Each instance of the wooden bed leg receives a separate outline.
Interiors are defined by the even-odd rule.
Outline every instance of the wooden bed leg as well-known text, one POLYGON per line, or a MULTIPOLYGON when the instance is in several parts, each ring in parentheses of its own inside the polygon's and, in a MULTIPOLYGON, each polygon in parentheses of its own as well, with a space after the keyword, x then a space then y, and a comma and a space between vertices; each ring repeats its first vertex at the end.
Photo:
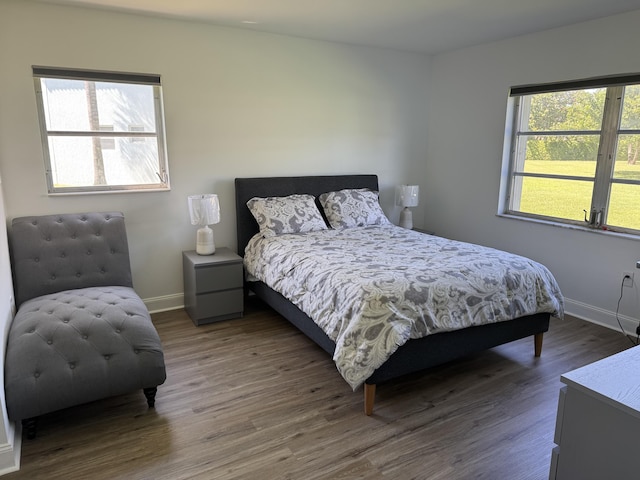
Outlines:
POLYGON ((376 385, 374 384, 370 384, 364 383, 364 406, 365 414, 368 416, 372 415, 373 411, 374 401, 375 397, 376 385))
POLYGON ((538 333, 534 335, 534 353, 535 357, 540 357, 541 355, 543 340, 543 333, 538 333))

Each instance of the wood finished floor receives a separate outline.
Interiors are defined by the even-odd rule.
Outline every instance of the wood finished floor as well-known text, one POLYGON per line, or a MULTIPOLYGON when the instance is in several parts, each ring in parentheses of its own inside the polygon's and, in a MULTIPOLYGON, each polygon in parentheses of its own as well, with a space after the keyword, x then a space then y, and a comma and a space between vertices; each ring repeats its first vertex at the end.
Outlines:
POLYGON ((628 348, 632 344, 617 332, 572 318, 553 319, 539 359, 533 358, 533 338, 525 339, 378 387, 373 417, 363 415, 362 390, 353 392, 340 377, 328 355, 271 310, 254 300, 249 303, 244 318, 196 328, 182 309, 152 316, 164 344, 168 379, 159 389, 155 410, 147 410, 142 392, 88 404, 41 417, 37 439, 23 442, 21 470, 2 477, 7 480, 22 479, 262 479, 486 479, 490 480, 547 479, 548 475, 561 374, 628 348))

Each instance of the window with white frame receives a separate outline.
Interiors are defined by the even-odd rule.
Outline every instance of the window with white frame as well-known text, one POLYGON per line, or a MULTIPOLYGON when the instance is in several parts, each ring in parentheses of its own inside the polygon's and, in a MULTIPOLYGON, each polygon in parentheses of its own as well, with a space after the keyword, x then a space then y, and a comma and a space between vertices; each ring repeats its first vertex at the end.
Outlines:
POLYGON ((160 75, 109 72, 33 66, 33 72, 43 145, 46 175, 49 194, 63 193, 165 190, 170 188, 166 155, 160 75))
POLYGON ((640 234, 640 74, 595 78, 551 84, 512 87, 510 94, 510 119, 508 118, 509 166, 508 182, 501 198, 501 213, 584 226, 590 228, 640 234))

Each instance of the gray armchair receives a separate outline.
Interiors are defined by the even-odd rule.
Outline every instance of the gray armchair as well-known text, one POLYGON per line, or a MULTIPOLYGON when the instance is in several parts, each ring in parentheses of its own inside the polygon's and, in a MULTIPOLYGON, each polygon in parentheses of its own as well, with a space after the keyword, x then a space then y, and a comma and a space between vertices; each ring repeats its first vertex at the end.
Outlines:
POLYGON ((23 217, 14 219, 9 234, 17 312, 10 328, 5 361, 5 391, 8 415, 11 420, 23 422, 29 439, 36 436, 36 417, 53 411, 112 396, 143 390, 150 408, 154 407, 157 386, 165 381, 166 376, 162 345, 145 305, 133 289, 123 213, 110 212, 23 217))

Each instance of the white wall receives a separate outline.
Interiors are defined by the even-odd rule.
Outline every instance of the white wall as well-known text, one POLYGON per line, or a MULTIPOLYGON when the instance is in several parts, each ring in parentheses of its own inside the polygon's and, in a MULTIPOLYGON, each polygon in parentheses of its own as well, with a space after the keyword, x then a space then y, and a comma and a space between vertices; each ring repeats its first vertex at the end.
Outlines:
POLYGON ((621 312, 628 328, 635 330, 640 313, 637 288, 640 283, 640 270, 635 270, 635 261, 640 258, 640 242, 636 239, 530 223, 496 216, 501 168, 507 97, 510 86, 640 71, 640 57, 636 49, 640 43, 640 11, 462 50, 433 57, 429 96, 428 157, 425 198, 426 205, 425 226, 442 235, 492 246, 527 255, 547 265, 557 278, 567 300, 567 311, 618 328, 614 314, 619 296, 623 270, 636 272, 635 287, 624 289, 621 312))
MULTIPOLYGON (((126 215, 135 288, 152 309, 182 304, 181 251, 195 248, 195 228, 189 224, 186 196, 195 193, 218 193, 221 201, 222 222, 214 227, 217 245, 235 247, 235 214, 233 179, 239 176, 374 173, 380 176, 382 208, 396 222, 400 211, 393 204, 393 186, 425 177, 426 139, 426 91, 429 75, 429 59, 419 55, 315 41, 186 22, 71 7, 54 6, 22 0, 0 1, 0 171, 4 177, 7 216, 111 209, 123 211, 126 215), (31 65, 74 67, 161 74, 162 78, 172 191, 168 192, 52 197, 47 195, 31 71, 31 65)), ((417 219, 423 217, 422 206, 414 210, 417 219)))
MULTIPOLYGON (((380 176, 382 206, 394 221, 400 211, 392 205, 394 185, 404 182, 421 184, 421 206, 414 210, 414 222, 439 234, 524 254, 545 263, 556 276, 567 299, 568 311, 613 326, 622 270, 634 270, 640 251, 638 240, 496 217, 501 169, 507 93, 512 85, 639 71, 640 11, 449 53, 431 58, 387 50, 364 48, 178 21, 35 3, 25 0, 1 0, 0 5, 0 163, 7 215, 121 209, 126 215, 136 289, 153 309, 182 303, 181 250, 194 248, 195 230, 187 219, 186 195, 193 193, 219 193, 222 205, 222 222, 214 228, 218 245, 235 246, 233 179, 238 176, 362 173, 376 173, 380 176), (172 191, 160 193, 48 197, 46 188, 31 72, 31 65, 58 66, 155 73, 162 75, 172 191)), ((640 317, 638 294, 639 269, 635 288, 626 288, 622 304, 623 321, 640 317)), ((8 325, 10 287, 5 268, 0 270, 0 326, 8 325)), ((0 244, 0 257, 7 247, 0 244)))
MULTIPOLYGON (((5 224, 5 210, 2 180, 0 176, 0 340, 0 385, 4 386, 4 360, 9 327, 14 314, 15 307, 9 255, 7 233, 1 226, 5 224)), ((21 445, 20 430, 7 418, 5 394, 3 386, 0 391, 0 475, 17 470, 20 463, 20 449, 21 445)))

